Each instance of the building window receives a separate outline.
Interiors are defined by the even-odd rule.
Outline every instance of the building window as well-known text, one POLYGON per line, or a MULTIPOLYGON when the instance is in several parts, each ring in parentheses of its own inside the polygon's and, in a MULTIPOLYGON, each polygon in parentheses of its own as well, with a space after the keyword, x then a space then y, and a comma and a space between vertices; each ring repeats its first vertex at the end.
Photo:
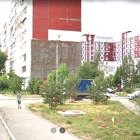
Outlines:
POLYGON ((109 43, 106 43, 106 47, 108 44, 109 43))
POLYGON ((114 49, 115 51, 115 48, 114 49))
POLYGON ((25 61, 26 61, 26 55, 25 53, 22 57, 22 60, 25 61))
POLYGON ((10 67, 12 67, 14 65, 14 61, 11 61, 10 63, 10 67))
POLYGON ((101 66, 103 63, 104 62, 100 62, 101 66))
POLYGON ((102 42, 100 42, 100 45, 104 45, 104 43, 102 42))
POLYGON ((114 59, 115 61, 115 56, 114 59))
POLYGON ((103 70, 103 67, 101 65, 100 69, 103 70))
POLYGON ((137 45, 137 42, 135 42, 135 45, 137 45))
POLYGON ((106 62, 106 65, 108 65, 108 62, 106 62))
POLYGON ((108 57, 106 57, 106 60, 108 60, 108 57))
POLYGON ((137 53, 136 56, 137 58, 137 53))
POLYGON ((22 84, 25 85, 26 83, 26 78, 22 78, 22 84))
POLYGON ((26 71, 26 66, 23 66, 22 69, 22 73, 25 73, 26 71))
POLYGON ((27 8, 26 10, 26 5, 25 8, 24 8, 22 13, 25 14, 26 14, 27 8))
POLYGON ((106 54, 107 55, 108 55, 107 51, 106 54))
POLYGON ((108 72, 105 73, 108 74, 108 72))
POLYGON ((25 41, 22 45, 21 50, 22 48, 22 50, 26 48, 26 43, 25 41))
POLYGON ((115 43, 113 43, 113 46, 115 46, 115 43))
POLYGON ((10 58, 14 57, 15 52, 13 52, 10 54, 10 58))
POLYGON ((107 50, 108 50, 107 46, 106 49, 107 50))
POLYGON ((105 59, 103 58, 105 57, 100 57, 101 60, 105 59))
POLYGON ((98 47, 96 47, 96 50, 98 50, 98 47))
POLYGON ((100 52, 100 55, 103 55, 103 52, 100 52))
POLYGON ((25 39, 26 35, 26 29, 22 34, 22 40, 25 39))
POLYGON ((100 50, 103 50, 103 47, 100 47, 100 50))
POLYGON ((136 50, 137 52, 137 47, 136 50))
POLYGON ((135 40, 137 40, 137 36, 136 35, 135 40))
POLYGON ((13 43, 12 43, 10 47, 11 47, 11 51, 15 46, 15 42, 13 43))

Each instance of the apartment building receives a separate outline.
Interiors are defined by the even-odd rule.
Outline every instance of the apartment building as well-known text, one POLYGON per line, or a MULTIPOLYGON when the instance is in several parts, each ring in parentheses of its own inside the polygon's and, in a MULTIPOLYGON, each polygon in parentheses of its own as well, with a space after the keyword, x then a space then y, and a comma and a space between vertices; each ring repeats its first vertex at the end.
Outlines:
POLYGON ((47 78, 49 73, 56 69, 56 46, 58 46, 58 68, 61 63, 66 63, 71 71, 72 70, 77 71, 81 63, 81 4, 81 0, 72 1, 70 0, 67 1, 63 0, 58 1, 46 0, 12 0, 10 7, 7 14, 5 23, 3 27, 1 38, 2 44, 2 51, 8 55, 8 60, 6 63, 6 72, 14 71, 19 76, 23 77, 23 83, 26 87, 28 83, 29 77, 33 74, 38 78, 47 78), (75 57, 72 56, 75 55, 75 57))
POLYGON ((128 55, 130 53, 132 57, 134 60, 134 64, 136 65, 139 59, 140 55, 140 30, 135 30, 137 31, 130 31, 123 33, 119 36, 115 37, 101 37, 93 35, 83 35, 82 42, 82 63, 87 60, 88 61, 93 61, 95 57, 96 52, 100 52, 100 56, 99 69, 103 71, 104 71, 105 76, 110 76, 108 75, 112 74, 114 75, 118 67, 122 64, 122 60, 124 56, 124 55, 128 55))

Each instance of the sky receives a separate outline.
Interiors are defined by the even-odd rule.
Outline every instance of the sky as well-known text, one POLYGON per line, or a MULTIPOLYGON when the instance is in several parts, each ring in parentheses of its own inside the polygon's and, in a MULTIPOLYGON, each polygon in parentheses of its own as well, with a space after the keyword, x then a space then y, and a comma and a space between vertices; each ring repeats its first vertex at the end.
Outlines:
MULTIPOLYGON (((119 35, 121 35, 122 32, 130 31, 134 31, 135 30, 140 29, 140 20, 139 16, 140 10, 140 1, 138 0, 92 0, 82 0, 82 34, 86 34, 88 33, 97 35, 95 36, 100 36, 113 37, 119 35)), ((3 22, 5 18, 5 16, 10 5, 10 0, 0 0, 0 20, 1 18, 0 26, 0 30, 1 30, 3 26, 3 22)))

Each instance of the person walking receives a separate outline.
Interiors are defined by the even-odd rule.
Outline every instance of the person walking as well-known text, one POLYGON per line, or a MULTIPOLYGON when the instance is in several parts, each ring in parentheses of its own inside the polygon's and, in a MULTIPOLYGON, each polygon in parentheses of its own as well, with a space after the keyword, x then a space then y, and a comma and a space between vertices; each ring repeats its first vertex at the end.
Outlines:
POLYGON ((17 95, 18 106, 18 110, 20 108, 21 110, 21 99, 22 95, 20 94, 20 90, 17 95))

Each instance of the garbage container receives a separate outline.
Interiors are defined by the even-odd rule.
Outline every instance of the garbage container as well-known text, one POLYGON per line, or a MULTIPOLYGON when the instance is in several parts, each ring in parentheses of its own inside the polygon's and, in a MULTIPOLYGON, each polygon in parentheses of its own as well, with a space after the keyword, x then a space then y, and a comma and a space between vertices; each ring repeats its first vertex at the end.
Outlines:
POLYGON ((117 89, 117 92, 120 92, 120 89, 117 89))

